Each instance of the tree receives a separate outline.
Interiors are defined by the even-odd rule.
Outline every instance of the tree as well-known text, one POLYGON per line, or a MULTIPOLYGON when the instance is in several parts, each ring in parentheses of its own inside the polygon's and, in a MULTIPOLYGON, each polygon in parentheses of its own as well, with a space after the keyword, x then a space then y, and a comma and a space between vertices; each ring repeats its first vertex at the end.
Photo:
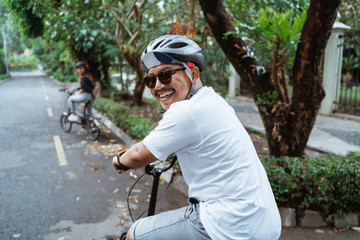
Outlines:
MULTIPOLYGON (((40 36, 45 38, 49 44, 57 44, 64 47, 63 52, 70 50, 72 57, 72 62, 67 63, 73 65, 75 61, 82 60, 87 61, 95 78, 101 81, 104 89, 108 89, 111 85, 108 71, 110 64, 109 56, 105 55, 105 46, 112 41, 107 32, 110 19, 102 9, 102 1, 51 1, 53 0, 42 1, 6 0, 7 5, 15 17, 17 21, 23 23, 24 32, 27 37, 36 37, 40 36)), ((61 67, 63 61, 55 61, 55 64, 61 67)))
MULTIPOLYGON (((216 40, 219 44, 227 57, 246 84, 256 102, 265 127, 271 155, 279 156, 283 155, 296 156, 303 156, 306 145, 317 115, 321 102, 325 95, 322 85, 321 69, 323 56, 327 41, 331 33, 331 29, 336 17, 341 0, 328 1, 324 0, 311 0, 307 12, 307 16, 298 43, 292 70, 293 93, 291 99, 286 98, 281 87, 276 66, 280 64, 275 56, 272 69, 268 69, 252 56, 244 40, 240 37, 229 33, 237 31, 221 0, 199 0, 202 10, 216 40)), ((277 45, 281 44, 280 38, 276 37, 277 45)), ((273 55, 276 56, 276 48, 273 55)))

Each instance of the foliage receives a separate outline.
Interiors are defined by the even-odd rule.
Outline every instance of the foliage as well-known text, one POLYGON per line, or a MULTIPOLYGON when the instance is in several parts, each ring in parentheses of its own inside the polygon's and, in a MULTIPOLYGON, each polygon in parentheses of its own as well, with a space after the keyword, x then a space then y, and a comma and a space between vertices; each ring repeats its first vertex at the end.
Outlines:
POLYGON ((6 1, 6 3, 11 12, 17 17, 17 22, 16 26, 22 29, 24 33, 27 37, 38 37, 42 35, 43 33, 44 28, 43 21, 42 17, 36 14, 35 11, 36 6, 30 2, 26 0, 13 0, 11 1, 6 1))
POLYGON ((10 69, 14 71, 29 70, 34 70, 38 69, 39 61, 39 59, 34 55, 32 54, 28 56, 25 55, 19 56, 16 55, 9 58, 9 61, 10 69))
POLYGON ((2 49, 0 49, 0 74, 4 74, 6 73, 6 69, 4 57, 4 53, 2 49))
POLYGON ((10 75, 2 74, 0 74, 0 81, 1 81, 9 77, 10 77, 10 75))
POLYGON ((106 114, 117 126, 121 128, 132 137, 138 139, 142 139, 148 135, 152 129, 154 129, 157 124, 156 124, 149 119, 140 117, 135 114, 130 108, 115 102, 109 99, 103 98, 97 98, 95 101, 93 106, 99 111, 106 114))
POLYGON ((267 173, 278 205, 285 207, 290 207, 300 209, 306 208, 320 211, 325 215, 328 222, 331 222, 334 214, 342 214, 360 211, 360 191, 359 187, 360 183, 360 153, 351 152, 345 157, 330 154, 314 158, 300 158, 263 156, 261 159, 267 173))

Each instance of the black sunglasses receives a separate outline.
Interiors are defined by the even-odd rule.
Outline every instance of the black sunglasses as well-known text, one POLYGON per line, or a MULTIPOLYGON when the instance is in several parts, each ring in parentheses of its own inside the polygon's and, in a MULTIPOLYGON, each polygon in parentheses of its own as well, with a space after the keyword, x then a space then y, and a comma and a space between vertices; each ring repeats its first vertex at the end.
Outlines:
POLYGON ((182 71, 186 69, 185 67, 182 68, 169 70, 160 72, 159 74, 155 75, 149 75, 144 78, 143 81, 148 88, 155 88, 157 77, 161 83, 164 84, 169 84, 172 80, 172 75, 176 73, 174 72, 181 71, 182 71))

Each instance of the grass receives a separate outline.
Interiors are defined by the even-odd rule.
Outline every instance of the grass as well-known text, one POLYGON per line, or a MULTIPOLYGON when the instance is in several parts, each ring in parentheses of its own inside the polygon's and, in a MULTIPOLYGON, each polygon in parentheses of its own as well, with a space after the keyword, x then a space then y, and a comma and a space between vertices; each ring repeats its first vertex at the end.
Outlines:
POLYGON ((9 77, 10 77, 10 75, 2 74, 0 76, 0 81, 1 81, 9 77))
POLYGON ((340 98, 349 100, 350 99, 354 99, 355 97, 359 99, 360 99, 360 88, 358 89, 347 89, 341 88, 340 91, 340 98))

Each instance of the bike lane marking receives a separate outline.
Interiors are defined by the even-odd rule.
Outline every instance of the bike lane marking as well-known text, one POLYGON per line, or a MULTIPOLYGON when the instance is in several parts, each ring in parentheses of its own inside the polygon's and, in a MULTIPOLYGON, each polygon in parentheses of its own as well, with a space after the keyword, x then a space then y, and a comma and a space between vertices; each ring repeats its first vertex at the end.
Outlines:
POLYGON ((49 117, 53 117, 53 112, 51 107, 48 107, 47 109, 48 115, 49 117))
POLYGON ((63 146, 60 137, 61 136, 55 135, 53 137, 55 148, 56 150, 59 163, 60 166, 64 166, 68 165, 64 151, 63 146))

